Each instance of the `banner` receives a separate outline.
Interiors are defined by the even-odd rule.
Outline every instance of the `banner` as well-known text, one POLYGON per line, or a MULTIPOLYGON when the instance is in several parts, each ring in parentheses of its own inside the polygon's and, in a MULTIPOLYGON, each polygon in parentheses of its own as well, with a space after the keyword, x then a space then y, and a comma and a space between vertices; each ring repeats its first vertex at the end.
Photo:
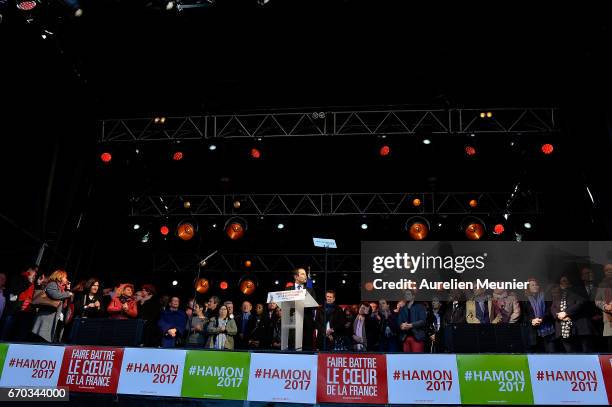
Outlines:
POLYGON ((250 354, 245 352, 201 351, 187 351, 183 376, 182 397, 246 400, 248 387, 250 354))
POLYGON ((387 378, 386 355, 352 354, 322 354, 318 354, 318 368, 317 399, 318 403, 360 403, 387 404, 387 378))
POLYGON ((416 354, 387 354, 388 399, 388 404, 461 404, 456 355, 416 354))
POLYGON ((117 393, 181 397, 184 361, 186 354, 186 350, 141 349, 137 348, 125 348, 117 393))
POLYGON ((608 404, 608 399, 606 393, 598 357, 594 355, 565 355, 561 356, 549 355, 528 355, 534 400, 535 404, 556 404, 587 405, 608 404))
POLYGON ((599 358, 602 374, 604 378, 607 395, 609 404, 612 404, 612 355, 600 355, 599 358))
POLYGON ((527 355, 457 355, 457 361, 461 393, 461 403, 466 404, 513 404, 526 405, 533 404, 533 399, 527 355))
POLYGON ((317 371, 317 355, 277 354, 253 353, 251 357, 248 396, 248 401, 260 401, 283 402, 316 404, 317 371))
POLYGON ((7 343, 0 343, 0 377, 2 376, 3 366, 4 368, 4 363, 8 350, 9 344, 7 343))
POLYGON ((57 387, 64 348, 60 346, 46 346, 32 345, 10 344, 5 359, 0 382, 0 387, 21 387, 25 386, 36 387, 57 387))
POLYGON ((116 393, 121 367, 124 349, 122 348, 112 348, 92 346, 67 346, 65 349, 61 371, 58 386, 67 386, 71 392, 116 393))

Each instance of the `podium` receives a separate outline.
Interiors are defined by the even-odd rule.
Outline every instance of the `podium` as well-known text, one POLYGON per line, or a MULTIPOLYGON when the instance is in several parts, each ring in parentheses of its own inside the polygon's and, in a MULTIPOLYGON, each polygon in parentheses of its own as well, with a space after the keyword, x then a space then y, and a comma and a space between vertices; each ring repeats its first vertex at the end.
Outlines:
POLYGON ((304 308, 318 307, 318 304, 305 288, 302 290, 293 290, 272 292, 268 292, 267 303, 273 302, 281 307, 281 350, 288 350, 289 339, 291 331, 294 330, 295 340, 295 350, 302 350, 304 314, 304 308), (292 319, 292 310, 294 311, 292 319))

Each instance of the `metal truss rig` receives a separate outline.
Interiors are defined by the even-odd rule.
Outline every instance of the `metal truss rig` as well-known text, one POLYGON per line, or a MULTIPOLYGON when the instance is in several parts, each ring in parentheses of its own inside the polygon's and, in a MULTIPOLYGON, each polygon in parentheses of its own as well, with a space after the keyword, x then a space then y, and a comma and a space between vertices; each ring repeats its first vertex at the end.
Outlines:
MULTIPOLYGON (((325 253, 284 254, 272 254, 268 253, 262 254, 218 254, 212 257, 202 271, 206 272, 225 273, 229 272, 240 273, 247 271, 244 267, 244 260, 249 259, 253 265, 248 269, 249 273, 263 272, 268 273, 287 273, 299 266, 310 266, 312 273, 322 272, 325 267, 325 253)), ((154 272, 192 272, 197 271, 198 266, 203 257, 197 254, 184 254, 156 253, 155 258, 154 272)), ((361 259, 359 253, 343 253, 329 252, 327 262, 327 270, 331 273, 355 273, 361 270, 361 259)))
POLYGON ((280 112, 247 114, 168 117, 162 122, 153 118, 111 119, 101 121, 100 143, 196 140, 285 137, 340 136, 364 136, 438 134, 456 135, 467 134, 546 134, 559 132, 559 124, 557 118, 558 110, 554 108, 487 108, 485 109, 411 110, 390 109, 370 110, 280 112), (492 117, 480 117, 483 112, 492 112, 492 117))
POLYGON ((258 194, 198 195, 150 195, 131 198, 131 216, 138 217, 202 216, 331 216, 354 215, 502 215, 508 211, 508 202, 512 202, 511 213, 516 214, 537 214, 541 212, 539 193, 523 193, 518 200, 513 192, 483 192, 479 193, 457 192, 438 193, 423 192, 419 193, 335 193, 313 194, 258 194), (469 203, 474 198, 477 202, 477 208, 472 208, 469 203), (413 205, 416 198, 420 201, 418 206, 413 205), (240 202, 239 208, 235 204, 236 200, 240 202))

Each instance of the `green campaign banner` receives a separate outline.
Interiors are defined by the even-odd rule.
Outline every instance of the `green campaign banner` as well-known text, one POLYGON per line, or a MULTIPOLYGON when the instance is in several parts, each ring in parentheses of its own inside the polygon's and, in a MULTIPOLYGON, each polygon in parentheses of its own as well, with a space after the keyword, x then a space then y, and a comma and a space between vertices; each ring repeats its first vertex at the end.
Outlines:
POLYGON ((4 363, 8 351, 9 345, 8 343, 0 343, 0 377, 1 379, 4 365, 4 363))
POLYGON ((457 355, 457 361, 460 385, 461 399, 462 404, 493 404, 528 405, 533 404, 533 396, 527 355, 457 355))
POLYGON ((250 354, 245 352, 201 351, 187 351, 183 376, 183 381, 181 393, 182 397, 246 400, 248 391, 248 384, 250 368, 250 354))

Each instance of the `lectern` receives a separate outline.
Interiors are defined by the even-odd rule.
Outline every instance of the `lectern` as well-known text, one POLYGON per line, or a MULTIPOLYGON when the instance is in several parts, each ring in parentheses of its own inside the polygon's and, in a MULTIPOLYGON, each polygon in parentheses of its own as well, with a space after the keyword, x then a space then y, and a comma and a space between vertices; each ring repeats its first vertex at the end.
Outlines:
POLYGON ((303 290, 293 290, 272 292, 268 292, 267 303, 273 302, 281 307, 281 350, 285 350, 288 348, 289 338, 292 330, 294 331, 295 339, 295 350, 302 350, 303 327, 304 317, 304 308, 317 307, 318 303, 314 299, 304 288, 303 290))

